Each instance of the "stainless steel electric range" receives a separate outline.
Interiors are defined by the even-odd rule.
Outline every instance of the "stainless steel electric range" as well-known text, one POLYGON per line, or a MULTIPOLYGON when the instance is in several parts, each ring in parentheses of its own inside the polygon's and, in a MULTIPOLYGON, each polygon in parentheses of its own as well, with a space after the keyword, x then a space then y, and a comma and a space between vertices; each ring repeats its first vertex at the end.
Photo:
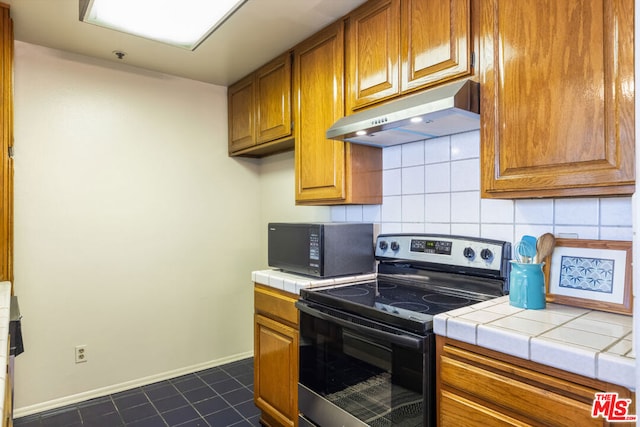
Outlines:
POLYGON ((300 353, 299 392, 300 425, 336 426, 435 426, 435 337, 433 333, 433 315, 508 294, 508 270, 511 248, 509 242, 458 236, 415 234, 386 234, 378 236, 375 247, 375 256, 378 261, 377 280, 301 291, 301 298, 296 304, 300 312, 300 353))

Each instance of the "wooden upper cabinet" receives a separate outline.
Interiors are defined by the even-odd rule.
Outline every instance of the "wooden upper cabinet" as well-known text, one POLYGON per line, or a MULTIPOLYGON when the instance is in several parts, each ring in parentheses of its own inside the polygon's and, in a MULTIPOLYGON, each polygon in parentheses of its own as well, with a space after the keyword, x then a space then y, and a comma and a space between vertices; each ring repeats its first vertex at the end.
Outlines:
POLYGON ((351 112, 374 103, 462 76, 471 74, 471 17, 469 0, 375 0, 366 3, 349 15, 347 34, 347 110, 351 112))
POLYGON ((542 0, 480 0, 481 134, 482 196, 499 198, 544 197, 632 194, 635 186, 634 119, 634 0, 578 0, 570 1, 542 0))
POLYGON ((254 117, 255 111, 255 91, 254 76, 251 75, 229 87, 228 92, 229 152, 233 153, 246 148, 251 147, 256 145, 255 121, 254 117))
POLYGON ((229 140, 229 151, 230 155, 257 157, 293 149, 291 111, 291 55, 287 52, 236 83, 230 86, 228 90, 229 140))
POLYGON ((291 110, 291 55, 287 53, 266 65, 256 72, 255 80, 257 99, 256 98, 257 112, 256 120, 257 142, 263 143, 286 137, 290 137, 292 133, 291 110))
POLYGON ((353 110, 392 96, 399 95, 400 34, 400 0, 381 0, 366 3, 349 17, 349 23, 347 33, 347 99, 349 103, 348 109, 353 110))
POLYGON ((382 195, 382 156, 380 148, 353 145, 348 143, 326 139, 326 131, 333 123, 344 115, 344 24, 341 19, 303 42, 294 49, 294 89, 295 121, 297 125, 295 129, 295 168, 296 204, 316 204, 321 205, 359 203, 381 203, 382 195))
POLYGON ((402 40, 401 91, 408 91, 471 74, 471 23, 470 0, 402 0, 402 40))

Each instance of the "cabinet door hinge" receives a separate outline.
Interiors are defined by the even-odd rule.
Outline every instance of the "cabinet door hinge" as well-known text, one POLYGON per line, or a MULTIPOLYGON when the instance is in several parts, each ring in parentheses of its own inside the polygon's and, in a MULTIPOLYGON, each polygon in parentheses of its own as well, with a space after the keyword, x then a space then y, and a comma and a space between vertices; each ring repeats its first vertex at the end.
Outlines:
POLYGON ((8 149, 8 154, 9 158, 14 158, 14 148, 13 146, 9 146, 8 149))
POLYGON ((470 66, 471 68, 475 68, 475 51, 472 51, 471 54, 470 62, 470 66))

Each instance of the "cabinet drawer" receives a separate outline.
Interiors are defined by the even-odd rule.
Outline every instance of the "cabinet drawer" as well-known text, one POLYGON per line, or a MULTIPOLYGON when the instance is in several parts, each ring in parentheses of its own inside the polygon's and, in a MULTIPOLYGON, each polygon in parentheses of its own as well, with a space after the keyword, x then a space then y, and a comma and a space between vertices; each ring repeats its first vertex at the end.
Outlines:
POLYGON ((439 417, 440 423, 440 427, 456 426, 475 427, 485 427, 489 426, 498 427, 525 427, 531 425, 520 421, 468 399, 447 391, 443 391, 440 397, 440 412, 439 417))
POLYGON ((287 323, 293 326, 298 326, 298 311, 294 304, 299 299, 297 295, 282 291, 277 289, 255 283, 254 302, 255 312, 275 320, 287 323))
MULTIPOLYGON (((554 377, 519 367, 453 347, 445 347, 445 351, 440 360, 440 374, 443 387, 457 389, 472 400, 476 399, 486 402, 497 411, 501 413, 511 413, 521 418, 535 420, 542 424, 561 426, 581 426, 602 425, 602 419, 591 418, 591 406, 596 390, 554 377)), ((443 408, 451 407, 445 398, 443 408)), ((492 411, 486 411, 485 415, 492 411)))

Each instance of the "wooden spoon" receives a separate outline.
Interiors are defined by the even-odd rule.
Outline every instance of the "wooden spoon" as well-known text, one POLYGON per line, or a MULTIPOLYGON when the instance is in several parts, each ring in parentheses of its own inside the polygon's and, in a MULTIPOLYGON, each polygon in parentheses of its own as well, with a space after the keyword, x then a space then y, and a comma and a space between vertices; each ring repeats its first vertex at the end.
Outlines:
POLYGON ((545 233, 538 238, 537 245, 536 250, 537 248, 537 262, 539 263, 544 261, 553 251, 555 247, 555 238, 553 234, 549 233, 545 233))

